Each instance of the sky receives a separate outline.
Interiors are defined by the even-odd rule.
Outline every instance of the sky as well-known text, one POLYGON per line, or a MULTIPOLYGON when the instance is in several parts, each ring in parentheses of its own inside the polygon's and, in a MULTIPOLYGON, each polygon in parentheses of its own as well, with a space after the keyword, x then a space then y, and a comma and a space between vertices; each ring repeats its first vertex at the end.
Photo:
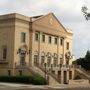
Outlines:
POLYGON ((84 4, 85 5, 90 9, 90 0, 1 0, 0 3, 0 15, 10 13, 18 13, 28 16, 32 16, 47 14, 51 12, 53 12, 59 20, 63 25, 64 27, 69 28, 73 31, 73 54, 75 57, 76 58, 84 57, 86 53, 87 50, 90 49, 90 21, 86 21, 84 17, 82 11, 81 13, 81 8, 84 4))

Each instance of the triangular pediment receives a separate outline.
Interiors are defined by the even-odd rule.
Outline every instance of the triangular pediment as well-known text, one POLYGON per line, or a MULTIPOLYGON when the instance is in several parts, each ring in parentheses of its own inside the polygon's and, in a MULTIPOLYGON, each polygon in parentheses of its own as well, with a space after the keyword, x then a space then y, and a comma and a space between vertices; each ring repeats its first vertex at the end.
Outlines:
POLYGON ((41 31, 42 28, 43 30, 44 28, 45 32, 49 33, 47 32, 51 33, 50 32, 62 33, 66 33, 66 31, 62 24, 61 24, 53 13, 50 13, 50 14, 40 17, 34 21, 33 22, 33 29, 39 30, 38 29, 41 31), (37 27, 37 28, 36 29, 36 27, 37 27))

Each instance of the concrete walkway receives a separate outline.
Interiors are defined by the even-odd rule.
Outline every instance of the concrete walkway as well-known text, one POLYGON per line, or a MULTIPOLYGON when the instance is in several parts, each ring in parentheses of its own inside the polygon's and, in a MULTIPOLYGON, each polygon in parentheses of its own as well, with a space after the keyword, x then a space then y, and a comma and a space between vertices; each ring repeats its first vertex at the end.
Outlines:
POLYGON ((63 89, 68 88, 90 88, 90 84, 86 85, 67 85, 69 84, 65 85, 63 84, 57 85, 53 86, 55 85, 52 86, 48 85, 35 85, 27 84, 23 84, 9 83, 4 83, 0 82, 0 88, 1 86, 8 87, 21 88, 30 88, 34 89, 32 88, 41 89, 52 89, 50 88, 55 89, 60 89, 58 88, 62 89, 61 88, 63 89))

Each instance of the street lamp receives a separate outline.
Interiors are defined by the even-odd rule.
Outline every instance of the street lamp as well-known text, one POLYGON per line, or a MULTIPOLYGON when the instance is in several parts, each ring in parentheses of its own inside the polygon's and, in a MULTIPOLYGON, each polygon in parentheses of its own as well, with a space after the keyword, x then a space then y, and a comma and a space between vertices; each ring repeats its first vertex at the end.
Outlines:
POLYGON ((45 79, 47 79, 47 75, 46 77, 47 72, 46 67, 46 63, 44 64, 45 66, 45 79))

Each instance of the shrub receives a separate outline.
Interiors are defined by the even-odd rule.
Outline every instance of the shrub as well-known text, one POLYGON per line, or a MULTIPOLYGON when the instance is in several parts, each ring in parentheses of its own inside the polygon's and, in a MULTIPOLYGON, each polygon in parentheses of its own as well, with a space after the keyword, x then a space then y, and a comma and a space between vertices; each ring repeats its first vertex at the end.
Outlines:
POLYGON ((42 85, 46 84, 46 80, 43 78, 39 76, 35 76, 33 79, 33 83, 36 85, 42 85))
POLYGON ((30 84, 41 85, 45 85, 46 84, 46 80, 43 78, 39 76, 0 76, 0 82, 6 82, 19 83, 23 83, 30 84))
POLYGON ((73 79, 76 80, 80 79, 82 78, 78 75, 73 79))

